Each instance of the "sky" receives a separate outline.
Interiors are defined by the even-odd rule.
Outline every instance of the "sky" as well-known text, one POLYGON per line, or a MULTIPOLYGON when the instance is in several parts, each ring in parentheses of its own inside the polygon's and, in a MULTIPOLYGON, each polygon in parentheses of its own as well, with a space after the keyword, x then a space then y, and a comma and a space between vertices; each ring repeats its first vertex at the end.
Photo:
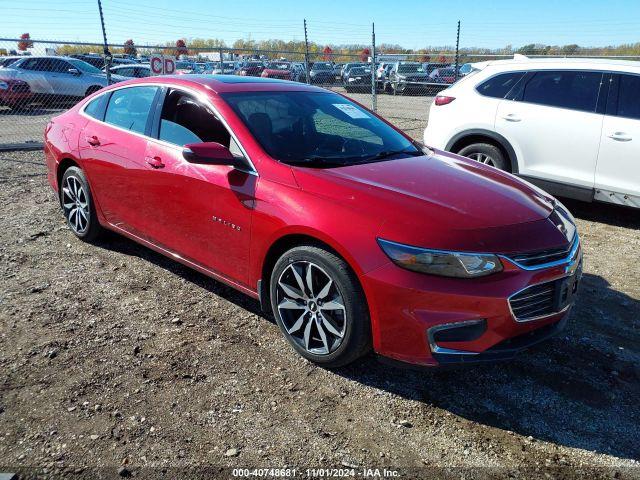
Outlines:
MULTIPOLYGON (((455 46, 456 23, 461 20, 461 47, 500 48, 510 44, 515 48, 531 43, 558 45, 576 43, 582 46, 601 46, 640 42, 640 0, 544 0, 528 1, 506 0, 279 0, 142 0, 138 1, 102 0, 108 39, 110 43, 120 44, 131 37, 137 45, 163 43, 180 38, 219 38, 231 45, 237 38, 299 40, 304 39, 303 18, 307 18, 309 39, 320 44, 371 44, 371 23, 375 22, 376 44, 389 43, 415 49, 428 46, 455 46)), ((101 36, 97 0, 31 0, 25 2, 0 0, 0 38, 14 38, 28 31, 33 39, 100 42, 101 36)))

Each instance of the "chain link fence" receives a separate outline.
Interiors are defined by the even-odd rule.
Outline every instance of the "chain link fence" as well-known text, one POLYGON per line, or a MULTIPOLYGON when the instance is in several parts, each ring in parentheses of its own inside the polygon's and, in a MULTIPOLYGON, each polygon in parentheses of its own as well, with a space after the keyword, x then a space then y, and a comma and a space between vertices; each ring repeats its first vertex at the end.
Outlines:
POLYGON ((267 77, 312 84, 346 95, 378 113, 415 138, 420 139, 428 120, 428 112, 434 97, 470 70, 466 64, 511 56, 504 55, 438 54, 401 54, 375 50, 375 63, 368 48, 364 48, 360 54, 293 51, 277 51, 219 48, 196 49, 187 47, 181 52, 176 46, 158 45, 130 46, 110 45, 111 57, 105 58, 103 43, 90 43, 32 40, 0 38, 0 148, 22 148, 41 145, 44 129, 49 119, 68 108, 81 99, 106 85, 131 78, 151 75, 149 60, 155 53, 175 57, 176 74, 218 74, 267 77), (17 51, 20 44, 24 51, 17 51))

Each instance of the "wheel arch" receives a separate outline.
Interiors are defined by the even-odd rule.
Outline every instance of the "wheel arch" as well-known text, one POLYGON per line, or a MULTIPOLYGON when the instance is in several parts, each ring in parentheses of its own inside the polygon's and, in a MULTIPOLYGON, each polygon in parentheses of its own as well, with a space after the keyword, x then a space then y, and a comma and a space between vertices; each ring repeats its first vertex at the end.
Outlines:
POLYGON ((508 140, 503 136, 493 131, 481 129, 473 129, 460 132, 450 139, 445 148, 446 151, 457 153, 463 148, 474 143, 488 143, 493 145, 500 149, 503 154, 510 164, 512 174, 519 174, 519 168, 517 156, 514 149, 508 140))
MULTIPOLYGON (((261 307, 265 311, 271 311, 268 300, 269 296, 269 283, 272 271, 278 259, 287 251, 297 246, 304 245, 310 245, 323 248, 334 254, 343 260, 353 272, 356 278, 359 278, 361 272, 354 260, 342 246, 328 238, 319 232, 304 231, 290 231, 284 232, 273 240, 270 244, 262 258, 260 270, 260 276, 257 286, 261 307)), ((365 296, 366 304, 366 295, 361 284, 359 286, 365 296)))
POLYGON ((58 189, 59 194, 61 182, 65 172, 67 169, 73 166, 81 168, 77 162, 71 158, 67 157, 61 159, 57 166, 56 175, 56 182, 58 189))

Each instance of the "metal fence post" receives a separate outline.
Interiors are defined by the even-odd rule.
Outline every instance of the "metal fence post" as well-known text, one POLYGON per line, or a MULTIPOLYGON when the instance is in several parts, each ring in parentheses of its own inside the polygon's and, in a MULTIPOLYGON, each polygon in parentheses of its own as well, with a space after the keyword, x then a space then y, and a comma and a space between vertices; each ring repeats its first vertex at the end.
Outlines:
POLYGON ((462 23, 458 19, 457 28, 456 50, 455 55, 455 73, 454 77, 457 81, 459 74, 459 52, 460 30, 460 24, 462 23))
POLYGON ((111 74, 110 70, 111 66, 111 61, 112 57, 108 47, 108 45, 105 26, 102 7, 101 0, 98 0, 98 4, 99 12, 104 43, 104 47, 103 51, 104 53, 105 71, 106 75, 107 85, 111 85, 111 74))
POLYGON ((304 19, 304 27, 305 49, 305 61, 306 83, 310 85, 309 57, 309 49, 307 32, 307 28, 306 19, 304 19))
POLYGON ((372 62, 371 73, 372 77, 371 83, 372 105, 372 109, 375 113, 377 110, 377 98, 376 61, 376 53, 375 30, 375 23, 372 23, 372 41, 371 64, 372 62))
POLYGON ((223 58, 223 52, 222 48, 219 48, 219 57, 221 74, 225 74, 225 70, 223 58))

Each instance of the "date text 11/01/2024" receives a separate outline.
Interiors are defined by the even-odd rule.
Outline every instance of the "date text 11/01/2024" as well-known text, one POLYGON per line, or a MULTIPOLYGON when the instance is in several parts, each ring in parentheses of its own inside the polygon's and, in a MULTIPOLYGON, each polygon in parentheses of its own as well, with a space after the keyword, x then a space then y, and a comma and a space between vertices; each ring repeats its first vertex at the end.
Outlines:
POLYGON ((304 469, 288 468, 259 468, 255 469, 245 468, 234 468, 232 471, 232 477, 244 477, 248 478, 252 477, 261 478, 294 478, 298 477, 311 478, 353 478, 357 477, 364 478, 392 478, 399 477, 400 473, 396 470, 383 468, 308 468, 304 469))

